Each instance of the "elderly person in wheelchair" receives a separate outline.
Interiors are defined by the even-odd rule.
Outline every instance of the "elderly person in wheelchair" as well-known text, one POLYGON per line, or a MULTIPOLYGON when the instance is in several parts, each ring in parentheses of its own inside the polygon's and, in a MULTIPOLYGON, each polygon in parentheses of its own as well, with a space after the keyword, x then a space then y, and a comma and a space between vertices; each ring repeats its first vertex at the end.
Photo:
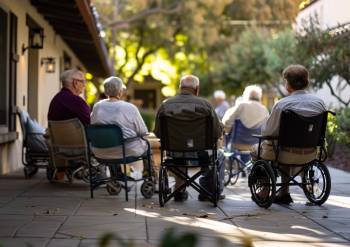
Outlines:
POLYGON ((291 65, 284 69, 282 76, 285 82, 285 87, 290 95, 282 99, 275 104, 269 117, 265 125, 262 127, 261 136, 257 136, 259 139, 259 143, 253 147, 252 156, 255 161, 249 179, 249 184, 252 194, 252 198, 259 206, 268 208, 273 202, 283 204, 289 204, 293 202, 289 192, 289 185, 296 185, 302 188, 307 198, 313 203, 320 205, 326 201, 330 192, 330 176, 327 167, 322 163, 325 159, 324 140, 327 118, 327 111, 323 100, 307 92, 306 89, 309 84, 308 71, 303 65, 291 65), (277 183, 276 177, 281 173, 281 183, 277 183), (295 179, 299 175, 303 178, 301 183, 295 179), (280 186, 280 188, 276 190, 276 186, 280 186), (321 183, 321 187, 317 186, 321 183))
MULTIPOLYGON (((121 99, 123 94, 124 85, 121 79, 117 77, 109 77, 103 83, 105 91, 104 93, 108 98, 97 102, 94 106, 91 115, 91 124, 116 124, 120 126, 123 132, 124 138, 130 138, 138 136, 143 136, 148 134, 148 130, 137 107, 136 106, 121 99)), ((148 148, 147 142, 141 138, 136 138, 127 142, 125 146, 125 157, 135 157, 140 156, 146 152, 148 148)), ((122 147, 117 147, 108 149, 104 148, 93 148, 93 152, 95 156, 107 159, 122 158, 123 154, 122 147)), ((143 163, 147 163, 146 158, 143 163)))
POLYGON ((199 94, 199 80, 196 76, 188 75, 181 78, 180 83, 180 93, 177 95, 163 102, 158 111, 156 120, 155 133, 161 140, 161 150, 163 155, 159 178, 159 193, 160 205, 163 206, 169 200, 174 197, 174 201, 183 201, 188 199, 188 193, 185 188, 190 185, 199 192, 198 200, 203 201, 211 201, 216 205, 217 201, 226 198, 221 193, 223 190, 223 178, 224 172, 222 160, 223 156, 217 150, 216 143, 222 134, 222 126, 212 105, 206 100, 198 96, 199 94), (175 186, 173 190, 169 187, 167 171, 172 172, 175 176, 175 186), (190 177, 188 169, 195 167, 201 170, 190 177), (199 184, 195 181, 199 177, 199 184))
POLYGON ((262 88, 254 84, 246 87, 243 93, 243 99, 233 107, 227 110, 222 120, 226 134, 225 139, 225 156, 229 158, 225 160, 225 185, 231 184, 231 185, 235 184, 241 171, 243 176, 245 176, 246 163, 250 160, 250 151, 253 145, 257 143, 258 139, 252 136, 252 134, 261 134, 261 127, 268 117, 269 113, 266 107, 261 103, 262 93, 262 88))

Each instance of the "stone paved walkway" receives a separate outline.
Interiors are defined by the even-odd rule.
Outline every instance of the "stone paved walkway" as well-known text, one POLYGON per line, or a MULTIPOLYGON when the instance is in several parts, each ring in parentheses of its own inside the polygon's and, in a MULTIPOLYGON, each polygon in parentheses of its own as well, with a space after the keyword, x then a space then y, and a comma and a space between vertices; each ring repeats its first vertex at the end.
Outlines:
POLYGON ((296 202, 289 207, 274 205, 268 210, 257 207, 251 200, 246 180, 240 179, 237 185, 230 187, 226 190, 226 199, 219 203, 219 208, 213 208, 210 203, 196 201, 197 193, 190 191, 191 198, 184 203, 169 202, 165 208, 159 208, 157 195, 149 200, 143 199, 139 192, 132 192, 130 201, 125 203, 123 195, 115 196, 109 196, 104 188, 97 191, 95 199, 90 199, 87 184, 80 183, 70 184, 49 184, 42 173, 29 180, 23 178, 22 173, 14 174, 0 178, 0 246, 6 247, 25 246, 43 246, 48 247, 69 246, 76 247, 97 246, 97 240, 103 233, 110 232, 116 233, 121 238, 134 240, 135 246, 155 246, 163 232, 167 229, 173 227, 179 232, 191 231, 199 233, 201 237, 200 246, 217 246, 216 237, 224 238, 227 246, 241 246, 241 237, 247 235, 251 236, 254 242, 254 246, 290 246, 297 247, 301 246, 326 247, 350 246, 350 174, 332 169, 331 173, 333 181, 332 193, 327 203, 321 207, 305 205, 306 200, 300 190, 296 190, 292 195, 296 202))

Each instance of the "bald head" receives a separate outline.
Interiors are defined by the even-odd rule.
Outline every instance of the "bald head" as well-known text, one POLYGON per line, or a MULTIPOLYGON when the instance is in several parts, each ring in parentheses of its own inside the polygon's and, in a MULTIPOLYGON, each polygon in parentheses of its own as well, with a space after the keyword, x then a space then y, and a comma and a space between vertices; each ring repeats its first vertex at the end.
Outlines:
POLYGON ((198 95, 199 91, 199 81, 198 77, 197 77, 193 75, 184 75, 180 80, 180 85, 179 87, 182 92, 185 91, 193 93, 194 95, 198 95))

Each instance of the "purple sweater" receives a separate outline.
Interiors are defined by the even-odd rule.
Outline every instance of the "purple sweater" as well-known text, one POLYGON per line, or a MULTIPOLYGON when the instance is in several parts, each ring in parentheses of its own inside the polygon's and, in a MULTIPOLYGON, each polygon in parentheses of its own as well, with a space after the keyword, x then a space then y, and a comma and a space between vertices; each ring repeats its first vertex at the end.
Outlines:
POLYGON ((55 95, 50 104, 48 114, 48 120, 58 121, 62 120, 66 120, 74 118, 78 118, 84 125, 90 124, 90 114, 91 110, 87 103, 80 97, 75 95, 69 90, 63 87, 60 92, 55 95))

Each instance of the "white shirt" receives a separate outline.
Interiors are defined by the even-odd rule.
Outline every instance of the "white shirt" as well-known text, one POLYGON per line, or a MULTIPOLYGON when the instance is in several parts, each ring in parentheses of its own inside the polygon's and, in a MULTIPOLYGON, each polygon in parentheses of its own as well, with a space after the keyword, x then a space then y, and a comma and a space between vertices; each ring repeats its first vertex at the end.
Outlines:
POLYGON ((282 111, 287 109, 292 110, 297 113, 305 117, 315 116, 327 110, 324 101, 318 97, 303 90, 299 90, 292 93, 292 94, 280 100, 275 104, 273 108, 270 116, 265 124, 262 128, 262 136, 278 136, 279 132, 280 119, 282 111))
MULTIPOLYGON (((129 138, 137 136, 144 135, 148 132, 147 128, 141 116, 137 107, 130 103, 121 100, 117 101, 111 101, 107 99, 100 101, 94 105, 91 115, 91 124, 119 124, 122 129, 124 138, 129 138)), ((129 142, 128 141, 125 145, 126 156, 139 156, 143 154, 147 149, 147 145, 145 141, 140 138, 129 142)), ((116 148, 107 148, 103 149, 97 148, 93 148, 93 153, 98 157, 108 159, 118 158, 122 158, 122 147, 116 148)))
POLYGON ((225 114, 222 120, 226 133, 230 133, 234 125, 235 119, 240 119, 244 126, 248 128, 253 128, 258 126, 262 124, 268 117, 269 113, 266 107, 259 102, 252 100, 243 101, 233 107, 228 109, 225 114))

